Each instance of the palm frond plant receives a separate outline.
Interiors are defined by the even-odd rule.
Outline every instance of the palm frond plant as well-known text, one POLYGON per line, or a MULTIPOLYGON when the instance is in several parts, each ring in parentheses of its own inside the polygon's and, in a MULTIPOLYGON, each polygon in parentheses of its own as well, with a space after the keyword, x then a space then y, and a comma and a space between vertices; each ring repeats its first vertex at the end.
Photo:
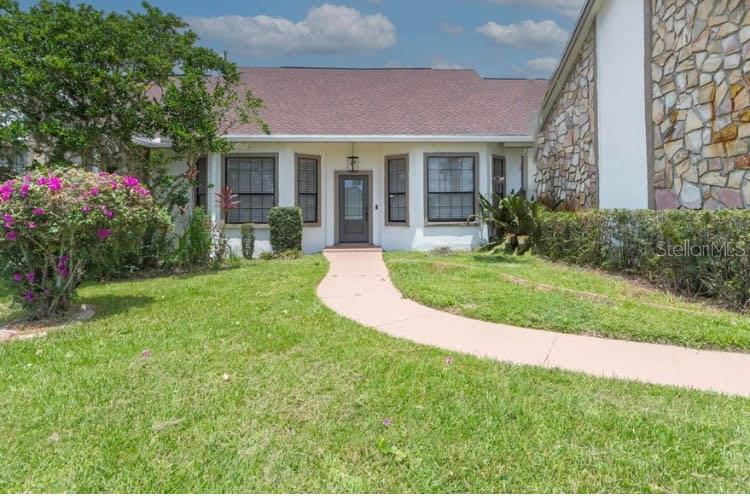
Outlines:
POLYGON ((531 249, 537 230, 539 213, 543 207, 539 202, 527 200, 522 194, 512 194, 506 197, 494 194, 490 197, 480 196, 480 204, 479 213, 471 216, 467 221, 471 222, 478 221, 487 226, 489 234, 489 242, 482 246, 482 250, 494 253, 501 252, 522 254, 531 249))

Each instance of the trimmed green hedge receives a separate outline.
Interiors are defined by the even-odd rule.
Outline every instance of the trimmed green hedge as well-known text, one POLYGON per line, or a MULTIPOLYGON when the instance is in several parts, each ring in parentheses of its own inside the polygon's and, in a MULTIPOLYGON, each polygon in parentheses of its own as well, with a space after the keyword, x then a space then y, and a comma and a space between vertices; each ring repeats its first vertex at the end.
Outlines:
POLYGON ((706 211, 673 210, 668 211, 591 210, 573 213, 563 212, 544 212, 540 216, 535 249, 537 253, 550 259, 642 276, 654 283, 692 295, 717 298, 737 308, 746 309, 750 306, 750 211, 730 210, 710 212, 706 211))
POLYGON ((302 212, 299 207, 275 207, 270 210, 268 217, 268 221, 270 229, 270 238, 272 249, 274 254, 278 254, 285 251, 301 251, 303 223, 302 212))

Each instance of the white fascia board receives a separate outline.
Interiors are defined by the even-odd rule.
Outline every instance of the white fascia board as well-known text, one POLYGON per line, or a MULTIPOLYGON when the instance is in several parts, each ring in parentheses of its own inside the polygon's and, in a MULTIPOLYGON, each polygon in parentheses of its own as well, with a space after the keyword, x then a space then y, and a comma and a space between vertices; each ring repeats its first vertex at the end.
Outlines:
POLYGON ((410 142, 432 142, 436 143, 445 142, 457 143, 462 142, 533 142, 533 138, 529 136, 513 135, 226 135, 225 138, 232 142, 343 142, 347 143, 354 142, 362 143, 366 142, 383 143, 410 142))
MULTIPOLYGON (((262 142, 285 142, 308 143, 328 142, 333 143, 405 143, 502 143, 512 146, 528 146, 536 141, 532 136, 524 135, 277 135, 231 135, 223 135, 229 141, 235 143, 262 142)), ((151 148, 169 148, 172 143, 162 140, 152 140, 141 138, 135 138, 134 143, 151 148)))

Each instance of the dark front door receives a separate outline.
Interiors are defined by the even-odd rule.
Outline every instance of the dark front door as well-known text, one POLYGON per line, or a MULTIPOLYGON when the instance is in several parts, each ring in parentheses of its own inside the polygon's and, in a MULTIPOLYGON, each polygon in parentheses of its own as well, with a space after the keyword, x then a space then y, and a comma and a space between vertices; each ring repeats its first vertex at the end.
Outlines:
POLYGON ((339 179, 339 210, 338 214, 339 230, 339 243, 370 243, 369 214, 369 176, 345 176, 341 175, 339 179))

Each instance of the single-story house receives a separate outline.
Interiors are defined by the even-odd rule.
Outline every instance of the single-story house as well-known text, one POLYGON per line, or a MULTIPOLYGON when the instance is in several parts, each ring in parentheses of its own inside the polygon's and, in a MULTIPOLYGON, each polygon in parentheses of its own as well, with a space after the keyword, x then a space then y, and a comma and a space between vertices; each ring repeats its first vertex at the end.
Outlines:
POLYGON ((541 105, 537 155, 537 191, 587 207, 611 208, 658 209, 684 208, 695 209, 750 208, 750 3, 746 0, 587 0, 572 36, 541 105))
MULTIPOLYGON (((242 68, 242 83, 265 102, 262 117, 272 129, 268 136, 252 125, 234 125, 226 136, 234 148, 230 154, 211 153, 199 160, 199 184, 191 203, 205 208, 216 221, 225 221, 229 238, 235 248, 240 242, 240 224, 255 224, 258 251, 270 250, 267 216, 272 206, 300 206, 304 217, 303 251, 314 252, 337 245, 374 245, 389 250, 427 250, 439 247, 467 249, 477 246, 486 235, 481 225, 467 225, 467 218, 478 211, 478 196, 533 189, 535 131, 539 106, 546 89, 546 81, 518 79, 482 79, 474 70, 289 68, 242 68), (231 209, 224 219, 213 195, 227 185, 239 196, 239 208, 231 209)), ((187 170, 185 162, 172 165, 175 174, 187 170)), ((156 141, 146 146, 161 146, 156 141)))

